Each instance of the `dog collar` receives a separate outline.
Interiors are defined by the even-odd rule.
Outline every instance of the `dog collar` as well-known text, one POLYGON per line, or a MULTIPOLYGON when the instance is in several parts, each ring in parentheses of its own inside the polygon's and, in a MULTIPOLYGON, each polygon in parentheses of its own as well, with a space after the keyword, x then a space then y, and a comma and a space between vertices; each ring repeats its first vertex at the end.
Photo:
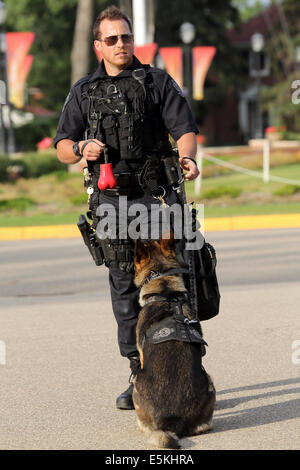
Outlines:
POLYGON ((158 279, 163 277, 172 275, 177 274, 186 273, 184 274, 189 274, 189 270, 184 268, 174 268, 162 273, 161 273, 153 271, 150 272, 150 274, 142 284, 141 287, 142 287, 147 284, 151 281, 155 279, 158 279))
POLYGON ((154 294, 150 296, 144 301, 144 306, 148 304, 148 303, 155 302, 167 302, 167 301, 166 297, 160 295, 154 294))

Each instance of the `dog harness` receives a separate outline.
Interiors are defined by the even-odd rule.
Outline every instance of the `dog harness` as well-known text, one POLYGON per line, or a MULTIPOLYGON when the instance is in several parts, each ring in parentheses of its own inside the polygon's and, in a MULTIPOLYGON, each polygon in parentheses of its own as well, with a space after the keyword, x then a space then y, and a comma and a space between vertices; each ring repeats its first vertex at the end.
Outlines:
POLYGON ((151 302, 167 302, 170 310, 170 315, 157 322, 153 323, 146 331, 142 341, 141 346, 143 350, 146 339, 150 341, 153 344, 157 344, 168 341, 174 340, 186 343, 197 343, 201 345, 202 355, 205 355, 205 345, 207 345, 200 332, 200 327, 198 319, 195 316, 190 319, 186 317, 183 311, 183 305, 187 303, 187 297, 184 295, 177 297, 171 300, 168 300, 164 297, 160 295, 151 295, 146 301, 145 305, 151 302))

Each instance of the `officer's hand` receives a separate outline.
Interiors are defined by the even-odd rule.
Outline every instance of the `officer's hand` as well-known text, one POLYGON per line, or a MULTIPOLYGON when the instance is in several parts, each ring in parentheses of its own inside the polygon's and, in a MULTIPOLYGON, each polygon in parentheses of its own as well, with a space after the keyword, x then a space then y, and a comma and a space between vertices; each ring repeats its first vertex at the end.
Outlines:
POLYGON ((187 172, 184 176, 184 179, 189 181, 192 180, 193 180, 198 177, 200 173, 198 168, 194 161, 184 157, 179 157, 179 159, 180 165, 183 170, 187 170, 187 172))
POLYGON ((105 145, 100 141, 96 139, 90 139, 88 140, 79 142, 79 147, 80 151, 85 159, 91 161, 95 161, 99 159, 104 149, 105 145))

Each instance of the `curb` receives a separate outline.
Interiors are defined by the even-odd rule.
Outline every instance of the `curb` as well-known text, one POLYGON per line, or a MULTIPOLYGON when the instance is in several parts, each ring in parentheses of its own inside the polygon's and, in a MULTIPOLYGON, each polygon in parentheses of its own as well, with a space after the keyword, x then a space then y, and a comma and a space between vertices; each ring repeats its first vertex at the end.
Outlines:
MULTIPOLYGON (((205 232, 216 231, 245 230, 251 230, 277 228, 293 228, 300 227, 300 213, 298 214, 283 214, 248 216, 222 217, 218 218, 208 218, 204 219, 204 228, 205 232)), ((14 227, 0 228, 0 241, 17 240, 44 239, 49 238, 57 239, 60 238, 78 238, 81 236, 76 224, 72 225, 35 226, 23 227, 14 227)))
POLYGON ((205 232, 214 231, 244 230, 270 229, 273 228, 295 228, 300 227, 300 214, 292 214, 278 214, 266 215, 240 216, 230 217, 210 218, 204 219, 204 228, 205 232))

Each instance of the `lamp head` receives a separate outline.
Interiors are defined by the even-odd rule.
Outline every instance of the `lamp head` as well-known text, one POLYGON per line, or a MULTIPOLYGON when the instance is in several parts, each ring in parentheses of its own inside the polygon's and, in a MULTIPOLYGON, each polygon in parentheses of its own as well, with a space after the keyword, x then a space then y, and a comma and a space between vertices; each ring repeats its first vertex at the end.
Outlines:
POLYGON ((261 33, 254 33, 251 37, 251 47, 253 51, 257 53, 262 51, 262 50, 264 47, 265 42, 264 37, 261 33))
POLYGON ((195 27, 192 23, 186 22, 180 26, 180 35, 182 42, 186 44, 190 44, 193 40, 195 36, 195 27))

